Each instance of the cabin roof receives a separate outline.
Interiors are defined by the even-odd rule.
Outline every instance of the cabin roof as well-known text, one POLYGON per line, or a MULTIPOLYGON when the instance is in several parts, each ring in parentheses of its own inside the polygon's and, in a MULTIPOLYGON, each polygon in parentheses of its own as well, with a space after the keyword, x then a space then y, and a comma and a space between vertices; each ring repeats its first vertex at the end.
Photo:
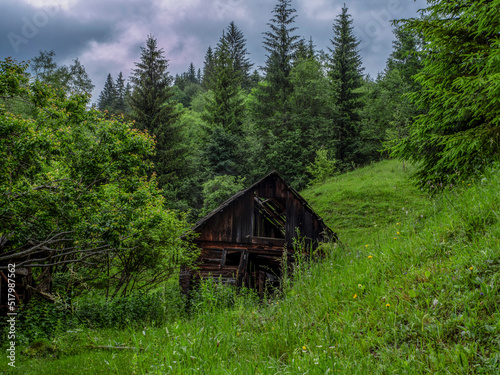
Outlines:
POLYGON ((267 179, 272 177, 276 177, 281 180, 288 190, 301 202, 303 206, 307 208, 323 226, 329 230, 333 233, 329 227, 324 223, 322 218, 317 214, 307 202, 296 190, 286 183, 286 182, 277 171, 273 171, 247 188, 240 191, 232 196, 220 205, 220 206, 213 210, 204 217, 196 222, 192 229, 194 232, 201 227, 219 213, 221 212, 233 202, 237 200, 248 192, 254 190, 258 185, 262 183, 267 179))

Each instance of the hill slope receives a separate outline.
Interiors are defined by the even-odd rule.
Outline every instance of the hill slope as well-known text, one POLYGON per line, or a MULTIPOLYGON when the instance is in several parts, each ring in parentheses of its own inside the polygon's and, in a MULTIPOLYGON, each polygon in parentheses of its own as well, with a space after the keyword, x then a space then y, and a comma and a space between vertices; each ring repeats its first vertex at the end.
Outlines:
POLYGON ((452 192, 432 201, 419 193, 405 178, 406 173, 397 162, 389 160, 328 181, 305 191, 304 195, 334 230, 340 233, 343 245, 326 245, 327 258, 313 263, 298 262, 293 281, 285 280, 285 290, 280 298, 260 303, 245 293, 235 294, 232 290, 207 283, 194 303, 194 315, 174 317, 168 326, 133 330, 85 330, 79 333, 67 332, 53 341, 59 352, 59 359, 19 358, 17 373, 88 374, 112 373, 197 374, 449 374, 497 374, 500 369, 500 183, 497 170, 475 183, 466 181, 452 192), (85 342, 94 346, 127 344, 143 351, 84 349, 85 342))
POLYGON ((372 236, 389 225, 394 224, 402 220, 414 219, 421 216, 432 202, 427 195, 419 191, 412 183, 409 178, 414 168, 409 167, 404 168, 402 163, 395 160, 387 160, 341 175, 331 178, 322 184, 318 184, 302 192, 303 195, 330 227, 339 234, 342 241, 354 245, 363 244, 359 241, 365 235, 372 236))

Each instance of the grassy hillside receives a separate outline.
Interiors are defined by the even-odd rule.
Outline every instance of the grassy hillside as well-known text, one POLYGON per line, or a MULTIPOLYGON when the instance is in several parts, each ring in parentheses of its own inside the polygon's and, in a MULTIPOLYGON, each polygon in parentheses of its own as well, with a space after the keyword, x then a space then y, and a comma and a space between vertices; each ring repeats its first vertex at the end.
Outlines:
POLYGON ((409 178, 414 169, 394 160, 389 160, 373 164, 361 169, 329 179, 325 183, 316 185, 302 192, 305 198, 332 229, 338 233, 342 242, 354 246, 363 244, 362 240, 365 236, 374 237, 388 226, 403 220, 413 220, 422 215, 432 202, 427 196, 415 188, 409 178))
POLYGON ((18 354, 16 371, 6 372, 6 358, 0 358, 0 373, 43 374, 351 374, 496 374, 500 371, 500 184, 497 170, 479 181, 466 181, 452 192, 433 200, 420 193, 405 178, 408 172, 396 161, 380 163, 330 180, 320 186, 309 188, 304 194, 332 228, 340 234, 343 245, 327 245, 327 259, 310 264, 300 262, 293 281, 287 280, 283 296, 260 303, 251 296, 209 284, 203 285, 202 296, 194 301, 194 314, 175 317, 166 326, 133 328, 122 330, 83 330, 65 332, 46 344, 44 350, 27 349, 25 355, 18 354), (133 347, 138 349, 100 349, 95 347, 108 345, 133 347))

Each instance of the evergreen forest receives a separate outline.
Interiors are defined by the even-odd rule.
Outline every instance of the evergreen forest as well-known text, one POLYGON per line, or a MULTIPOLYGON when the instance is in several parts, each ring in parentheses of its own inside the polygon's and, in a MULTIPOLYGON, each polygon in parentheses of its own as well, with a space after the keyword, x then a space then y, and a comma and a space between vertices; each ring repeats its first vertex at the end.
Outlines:
POLYGON ((273 170, 277 171, 296 189, 303 189, 314 181, 348 171, 390 157, 389 145, 405 137, 412 125, 416 115, 425 113, 428 108, 417 106, 406 96, 419 90, 420 85, 411 78, 422 69, 423 34, 395 25, 393 49, 384 70, 376 79, 365 75, 352 18, 346 6, 332 23, 330 44, 319 50, 312 38, 303 38, 295 24, 297 13, 291 1, 278 1, 263 34, 262 48, 266 51, 265 65, 257 69, 247 50, 244 32, 233 22, 226 26, 216 46, 208 46, 202 68, 189 64, 186 73, 169 76, 168 58, 153 35, 149 35, 131 76, 126 78, 120 73, 109 74, 96 104, 104 116, 123 116, 124 121, 132 121, 138 129, 145 130, 156 139, 156 155, 150 159, 159 184, 169 208, 189 212, 189 218, 193 220, 207 213, 243 187, 251 184, 273 170))

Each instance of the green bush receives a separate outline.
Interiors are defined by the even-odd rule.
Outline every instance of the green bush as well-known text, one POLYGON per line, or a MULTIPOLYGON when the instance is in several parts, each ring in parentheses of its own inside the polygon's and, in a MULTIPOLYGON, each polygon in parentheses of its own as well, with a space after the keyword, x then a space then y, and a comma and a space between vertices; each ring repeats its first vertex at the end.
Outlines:
POLYGON ((338 160, 328 158, 328 151, 325 149, 320 149, 316 151, 316 156, 314 162, 307 167, 307 172, 311 174, 313 178, 312 183, 325 183, 326 179, 335 175, 337 171, 336 165, 338 160))
POLYGON ((16 325, 16 335, 17 343, 22 344, 27 344, 36 340, 51 339, 61 333, 78 326, 78 320, 70 313, 62 302, 54 303, 38 296, 34 296, 29 303, 21 308, 17 316, 16 325))
POLYGON ((222 283, 222 280, 206 279, 200 281, 196 288, 191 293, 189 304, 189 308, 193 313, 198 314, 209 313, 234 306, 236 295, 236 289, 234 286, 222 283))

